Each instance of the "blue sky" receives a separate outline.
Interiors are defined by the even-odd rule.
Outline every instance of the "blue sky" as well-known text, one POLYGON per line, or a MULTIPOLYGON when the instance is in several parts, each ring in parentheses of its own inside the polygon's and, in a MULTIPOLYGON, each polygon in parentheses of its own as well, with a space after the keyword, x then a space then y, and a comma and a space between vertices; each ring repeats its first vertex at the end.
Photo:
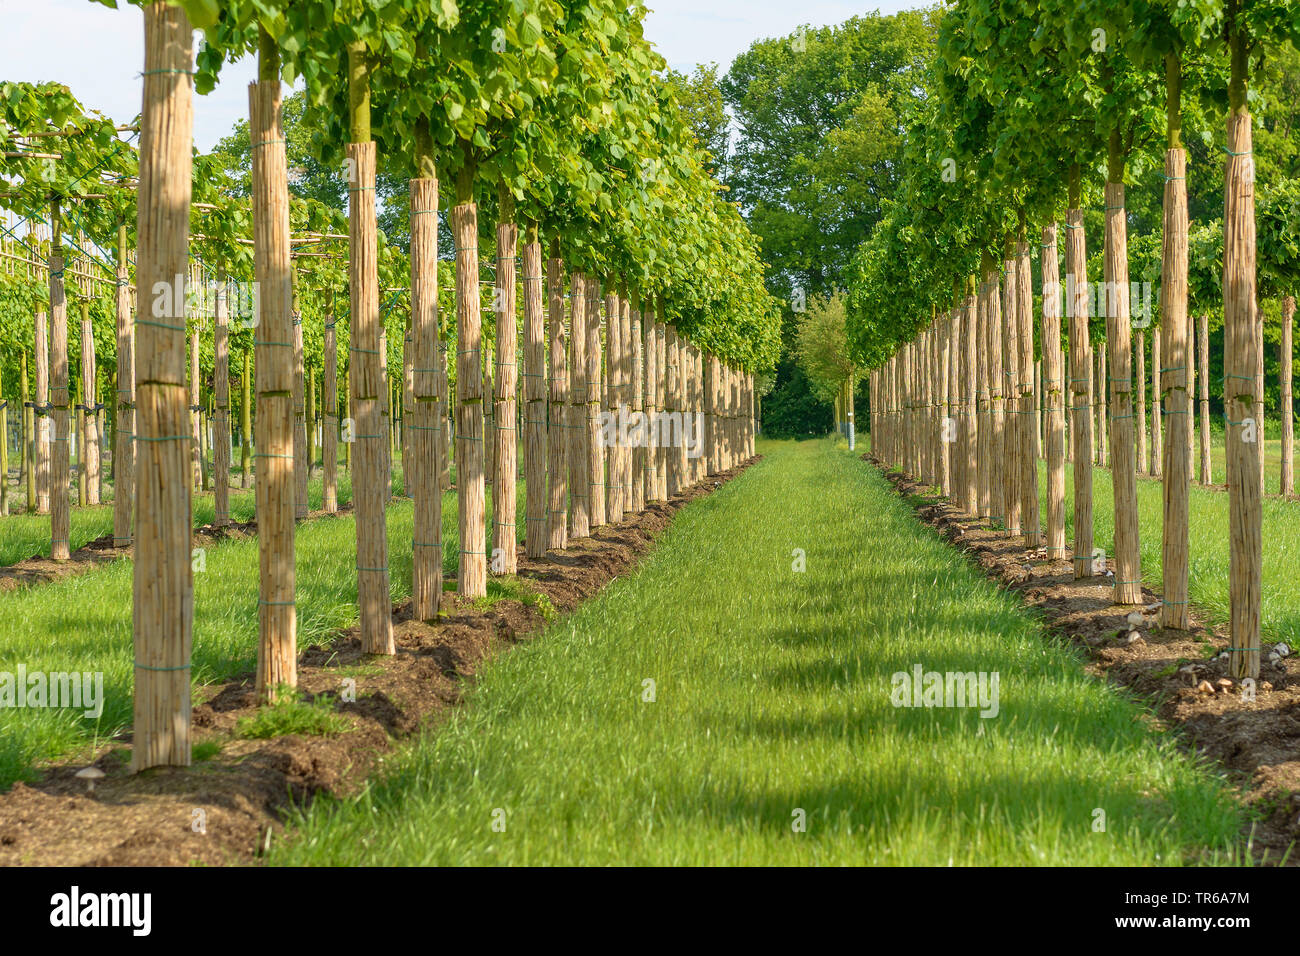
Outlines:
MULTIPOLYGON (((54 80, 67 84, 85 104, 124 122, 139 112, 141 95, 138 75, 142 67, 141 11, 125 5, 117 12, 87 0, 0 0, 0 20, 6 27, 0 34, 0 79, 36 82, 54 80)), ((876 4, 834 0, 650 0, 645 34, 673 68, 687 72, 700 62, 717 62, 724 68, 756 39, 789 34, 802 24, 825 25, 876 9, 884 13, 926 5, 919 0, 880 0, 876 4)), ((251 58, 229 66, 217 90, 196 102, 196 143, 200 150, 208 149, 247 113, 247 85, 255 73, 251 58)))

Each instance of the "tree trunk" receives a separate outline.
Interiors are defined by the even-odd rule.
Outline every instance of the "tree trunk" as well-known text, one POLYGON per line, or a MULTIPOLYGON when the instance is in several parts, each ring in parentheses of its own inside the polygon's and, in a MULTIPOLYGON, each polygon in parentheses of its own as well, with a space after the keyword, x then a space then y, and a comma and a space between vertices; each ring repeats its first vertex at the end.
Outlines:
MULTIPOLYGON (((411 235, 411 321, 413 361, 413 415, 410 458, 405 462, 405 476, 414 507, 412 613, 417 620, 434 621, 439 613, 443 584, 442 494, 440 487, 440 431, 443 425, 437 362, 439 346, 437 239, 438 184, 431 158, 426 151, 418 160, 423 175, 409 181, 411 235)), ((328 408, 331 374, 327 364, 326 387, 328 408)), ((327 480, 330 472, 328 435, 326 438, 327 480)))
POLYGON ((547 515, 546 350, 543 303, 542 253, 536 223, 529 225, 523 256, 524 314, 524 351, 523 412, 526 501, 525 506, 525 549, 527 557, 538 558, 544 556, 548 543, 547 515))
POLYGON ((62 253, 60 220, 56 202, 52 214, 53 238, 49 263, 51 332, 50 386, 53 423, 53 444, 51 458, 51 555, 54 560, 67 560, 70 555, 70 495, 69 376, 67 342, 67 308, 63 275, 65 263, 62 253))
POLYGON ((193 609, 191 546, 191 487, 187 473, 185 365, 185 312, 182 289, 175 289, 176 280, 187 272, 192 163, 191 25, 181 8, 158 2, 144 9, 145 61, 139 161, 137 244, 137 304, 150 303, 149 318, 137 322, 137 464, 135 492, 138 516, 133 568, 134 707, 131 768, 134 772, 158 765, 189 765, 190 759, 191 680, 190 663, 193 609), (170 294, 156 295, 155 287, 170 290, 170 294))
POLYGON ((118 231, 115 311, 116 315, 117 369, 116 408, 117 423, 114 457, 114 543, 116 547, 127 547, 133 539, 134 467, 135 454, 134 353, 134 315, 130 302, 126 225, 122 222, 118 231))
POLYGON ((585 353, 588 338, 586 330, 586 305, 587 299, 584 276, 578 272, 572 272, 570 278, 569 395, 566 410, 567 424, 564 430, 571 506, 568 515, 568 538, 574 539, 590 536, 587 439, 586 412, 588 383, 585 353))
POLYGON ((1295 308, 1295 297, 1287 296, 1283 299, 1280 352, 1280 414, 1282 427, 1280 493, 1284 498, 1294 494, 1294 417, 1293 394, 1293 332, 1295 308))
POLYGON ((1164 359, 1163 338, 1163 322, 1162 327, 1153 332, 1151 348, 1152 360, 1151 379, 1152 383, 1151 412, 1151 450, 1149 466, 1149 473, 1152 477, 1161 476, 1163 468, 1163 421, 1164 415, 1162 405, 1162 363, 1164 359))
POLYGON ((1200 480, 1202 485, 1209 486, 1212 482, 1210 443, 1208 354, 1209 350, 1208 316, 1205 312, 1199 315, 1199 329, 1197 353, 1197 366, 1201 371, 1197 385, 1199 393, 1200 417, 1200 480))
POLYGON ((251 486, 253 468, 252 459, 253 455, 252 442, 252 386, 251 353, 246 348, 243 354, 241 381, 241 488, 246 489, 251 486))
POLYGON ((322 478, 323 510, 330 515, 338 512, 337 482, 338 450, 338 408, 336 319, 332 312, 326 314, 323 333, 324 367, 323 377, 322 448, 323 472, 322 478))
POLYGON ((1041 249, 1042 299, 1041 351, 1042 355, 1041 390, 1045 415, 1045 444, 1047 471, 1047 514, 1045 552, 1048 560, 1063 560, 1065 553, 1065 456, 1064 373, 1061 346, 1061 297, 1057 245, 1057 229, 1055 223, 1043 229, 1041 249))
POLYGON ((1164 444, 1162 547, 1162 628, 1188 629, 1189 505, 1188 431, 1190 427, 1191 404, 1188 383, 1187 299, 1188 295, 1188 216, 1186 182, 1186 154, 1182 148, 1171 148, 1166 152, 1165 175, 1161 304, 1161 343, 1155 352, 1169 364, 1161 369, 1159 360, 1153 358, 1168 414, 1168 442, 1164 444))
POLYGON ((1228 160, 1225 175, 1224 260, 1224 389, 1230 529, 1230 671, 1233 678, 1259 678, 1262 541, 1262 520, 1260 482, 1263 423, 1257 416, 1262 328, 1256 301, 1256 239, 1251 117, 1245 101, 1245 38, 1243 29, 1229 30, 1233 59, 1232 109, 1227 122, 1228 160))
POLYGON ((228 315, 226 295, 226 276, 219 275, 215 305, 214 326, 214 389, 215 393, 214 438, 214 498, 215 510, 214 525, 219 527, 229 523, 229 472, 231 460, 229 412, 229 370, 228 315))
POLYGON ((278 55, 272 40, 263 32, 259 42, 259 81, 249 86, 253 202, 255 275, 259 290, 257 323, 255 332, 256 456, 255 508, 258 525, 259 575, 259 641, 255 689, 261 701, 274 702, 297 685, 294 516, 295 502, 293 412, 293 329, 288 180, 278 55))
POLYGON ((496 566, 500 573, 513 575, 517 572, 516 481, 518 472, 517 409, 516 402, 517 384, 516 272, 518 229, 512 218, 513 209, 506 209, 508 193, 503 192, 502 208, 506 210, 496 229, 498 265, 496 281, 501 297, 500 308, 497 314, 494 434, 496 441, 493 488, 494 546, 501 561, 496 566))
POLYGON ((1074 575, 1077 580, 1094 575, 1093 498, 1093 463, 1091 364, 1089 321, 1089 291, 1086 267, 1086 247, 1082 211, 1076 207, 1067 211, 1066 236, 1066 292, 1065 301, 1069 326, 1070 391, 1073 428, 1074 542, 1074 575))
POLYGON ((35 317, 34 328, 35 374, 35 436, 34 440, 37 502, 36 514, 50 514, 51 500, 50 478, 53 429, 53 420, 49 392, 49 347, 48 340, 49 320, 46 312, 38 312, 35 317))
MULTIPOLYGON (((84 414, 84 427, 80 457, 86 494, 82 503, 89 505, 97 505, 101 503, 100 414, 96 393, 96 357, 88 301, 83 300, 81 304, 81 360, 82 410, 84 414)), ((7 484, 7 471, 4 478, 7 484)))
POLYGON ((567 546, 568 459, 565 433, 566 413, 569 391, 566 364, 567 352, 564 329, 563 261, 554 253, 547 263, 548 311, 548 357, 549 391, 547 444, 548 448, 548 521, 547 550, 562 549, 567 546))

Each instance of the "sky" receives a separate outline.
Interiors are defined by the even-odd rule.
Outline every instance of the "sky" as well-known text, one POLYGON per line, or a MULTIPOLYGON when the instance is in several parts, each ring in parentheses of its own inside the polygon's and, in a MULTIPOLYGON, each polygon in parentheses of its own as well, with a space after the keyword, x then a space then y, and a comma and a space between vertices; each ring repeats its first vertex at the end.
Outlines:
MULTIPOLYGON (((141 100, 140 72, 143 68, 142 11, 123 2, 117 11, 86 0, 0 0, 0 80, 39 82, 56 81, 67 85, 83 104, 125 123, 139 112, 141 100)), ((887 14, 924 5, 920 0, 877 0, 874 4, 841 0, 647 0, 651 10, 646 19, 646 35, 673 69, 689 73, 697 63, 716 62, 724 69, 756 39, 788 35, 803 24, 821 27, 876 9, 887 14)), ((199 151, 207 151, 247 113, 247 85, 254 77, 254 62, 251 57, 227 66, 217 89, 195 102, 195 140, 199 151)))

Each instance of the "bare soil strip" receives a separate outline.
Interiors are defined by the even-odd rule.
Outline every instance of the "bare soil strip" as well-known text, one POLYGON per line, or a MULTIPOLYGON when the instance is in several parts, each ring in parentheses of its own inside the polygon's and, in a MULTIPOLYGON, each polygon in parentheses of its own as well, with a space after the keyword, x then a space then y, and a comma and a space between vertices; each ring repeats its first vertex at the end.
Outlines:
MULTIPOLYGON (((1254 701, 1246 699, 1240 684, 1228 677, 1225 651, 1229 643, 1226 625, 1213 629, 1193 607, 1189 632, 1166 630, 1159 626, 1160 595, 1143 587, 1143 607, 1123 607, 1113 604, 1112 575, 1074 580, 1072 552, 1049 562, 1044 549, 1027 550, 1018 542, 990 529, 987 522, 973 519, 928 487, 864 454, 862 459, 876 465, 914 509, 921 520, 962 551, 990 577, 1043 615, 1046 628, 1085 651, 1090 672, 1117 682, 1148 702, 1160 727, 1177 731, 1181 744, 1224 767, 1252 814, 1242 841, 1258 863, 1300 863, 1291 848, 1300 836, 1300 657, 1292 655, 1273 663, 1264 662, 1254 701), (1133 625, 1128 618, 1138 610, 1142 622, 1133 625)), ((1265 659, 1273 646, 1264 646, 1265 659)))
MULTIPOLYGON (((0 865, 129 865, 244 864, 255 863, 284 824, 286 812, 323 793, 342 797, 359 791, 397 741, 438 723, 461 698, 482 660, 531 636, 547 621, 539 607, 503 599, 482 610, 448 592, 443 599, 443 620, 433 626, 411 619, 409 601, 393 608, 396 657, 367 657, 361 653, 358 627, 340 634, 331 645, 304 650, 299 663, 299 697, 312 701, 331 694, 334 710, 350 728, 333 736, 288 735, 263 741, 232 736, 239 718, 257 714, 252 673, 201 689, 193 713, 195 746, 219 740, 220 754, 186 768, 160 768, 132 776, 127 771, 129 733, 101 747, 92 764, 107 775, 92 784, 75 775, 86 763, 51 765, 35 784, 17 784, 0 798, 0 865), (355 679, 356 702, 340 702, 345 679, 355 679)), ((519 555, 519 574, 559 612, 570 612, 614 578, 631 572, 684 504, 711 493, 754 463, 757 457, 615 524, 535 561, 519 555)))

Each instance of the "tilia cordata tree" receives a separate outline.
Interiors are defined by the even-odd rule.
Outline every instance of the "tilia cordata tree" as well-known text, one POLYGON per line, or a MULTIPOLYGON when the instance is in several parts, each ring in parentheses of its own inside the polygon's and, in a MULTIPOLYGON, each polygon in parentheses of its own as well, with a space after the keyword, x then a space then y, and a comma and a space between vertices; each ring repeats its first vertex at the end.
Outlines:
POLYGON ((1132 342, 1125 197, 1125 179, 1132 157, 1164 127, 1164 112, 1158 94, 1165 71, 1155 72, 1134 61, 1080 5, 1053 1, 1043 19, 1048 29, 1060 30, 1066 62, 1091 76, 1099 93, 1096 103, 1094 139, 1106 143, 1105 229, 1105 277, 1098 299, 1105 304, 1108 378, 1105 384, 1110 404, 1110 445, 1115 518, 1114 549, 1114 595, 1117 604, 1141 603, 1141 582, 1136 483, 1135 411, 1132 378, 1132 342))
POLYGON ((1187 317, 1189 280, 1187 158, 1182 136, 1185 80, 1189 69, 1195 69, 1204 45, 1216 29, 1217 16, 1212 1, 1152 2, 1148 0, 1107 4, 1094 0, 1086 5, 1115 43, 1122 45, 1128 58, 1163 76, 1165 127, 1162 263, 1160 283, 1160 365, 1155 371, 1159 385, 1161 418, 1166 421, 1167 434, 1162 437, 1163 512, 1162 555, 1163 593, 1161 621, 1163 627, 1186 629, 1189 625, 1188 600, 1190 462, 1192 411, 1191 378, 1192 358, 1187 317))

